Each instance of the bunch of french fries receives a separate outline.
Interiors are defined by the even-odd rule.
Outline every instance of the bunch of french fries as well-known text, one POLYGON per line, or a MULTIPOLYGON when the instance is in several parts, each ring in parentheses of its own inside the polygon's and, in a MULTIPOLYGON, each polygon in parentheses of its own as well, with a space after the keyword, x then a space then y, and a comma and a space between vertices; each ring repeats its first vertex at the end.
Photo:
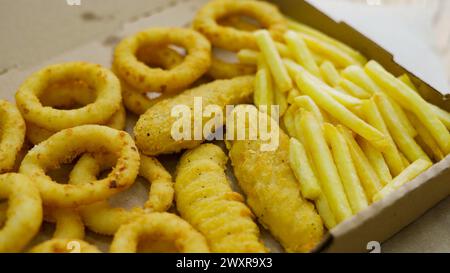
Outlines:
POLYGON ((303 197, 313 201, 327 228, 331 228, 391 193, 429 168, 433 163, 441 160, 450 153, 450 113, 443 110, 425 101, 407 75, 396 78, 375 61, 368 61, 363 55, 346 45, 308 26, 289 20, 290 30, 284 35, 285 43, 275 42, 266 30, 254 32, 260 51, 242 50, 237 55, 242 63, 257 64, 258 69, 255 82, 254 104, 260 106, 278 105, 282 118, 281 127, 290 135, 290 164, 300 184, 303 197))

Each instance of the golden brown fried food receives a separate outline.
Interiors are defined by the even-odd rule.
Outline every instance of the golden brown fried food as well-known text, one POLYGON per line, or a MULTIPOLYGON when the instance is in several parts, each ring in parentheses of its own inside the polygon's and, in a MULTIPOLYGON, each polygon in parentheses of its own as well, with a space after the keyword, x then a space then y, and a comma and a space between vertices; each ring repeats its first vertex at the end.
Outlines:
MULTIPOLYGON (((323 228, 321 219, 310 202, 304 200, 300 193, 299 185, 289 165, 289 137, 280 130, 279 135, 279 147, 274 151, 261 152, 261 146, 266 142, 262 140, 239 140, 231 142, 230 156, 234 170, 240 186, 246 195, 248 204, 256 215, 262 225, 270 230, 272 234, 283 246, 287 252, 308 252, 321 240, 323 233, 323 228)), ((245 109, 239 105, 234 111, 238 115, 245 109)))
POLYGON ((259 239, 259 230, 253 219, 253 215, 249 208, 244 204, 242 196, 232 190, 229 182, 224 172, 228 158, 218 146, 211 144, 204 144, 185 153, 178 164, 175 188, 177 208, 183 218, 189 222, 204 235, 207 240, 212 252, 227 253, 232 252, 236 253, 245 252, 266 252, 264 245, 259 239))
MULTIPOLYGON (((204 109, 209 105, 219 105, 224 110, 226 105, 230 105, 249 102, 254 89, 253 85, 254 81, 254 76, 244 76, 228 80, 219 80, 186 91, 176 97, 159 102, 148 110, 145 114, 141 116, 136 125, 134 131, 137 146, 143 154, 150 155, 154 155, 174 153, 184 149, 194 148, 202 143, 205 139, 197 140, 194 139, 194 127, 192 122, 191 130, 191 140, 184 139, 176 140, 172 137, 172 128, 178 117, 171 116, 172 109, 176 106, 185 105, 192 109, 194 105, 194 97, 202 97, 202 108, 204 109)), ((203 118, 203 125, 212 118, 203 118)), ((222 113, 224 118, 226 116, 222 113)))

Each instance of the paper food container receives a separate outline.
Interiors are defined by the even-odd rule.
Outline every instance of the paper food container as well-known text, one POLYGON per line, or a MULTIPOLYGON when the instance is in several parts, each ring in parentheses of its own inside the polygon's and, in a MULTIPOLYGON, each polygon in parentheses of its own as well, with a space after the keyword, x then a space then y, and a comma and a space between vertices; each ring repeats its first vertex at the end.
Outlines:
MULTIPOLYGON (((322 252, 364 252, 371 249, 371 242, 383 242, 419 217, 450 194, 450 155, 435 165, 421 175, 381 201, 374 204, 362 212, 332 229, 316 250, 322 252)), ((414 75, 414 71, 409 71, 395 62, 395 57, 377 44, 344 22, 337 22, 306 1, 278 0, 272 0, 281 10, 284 14, 296 20, 311 26, 349 45, 359 51, 369 59, 376 60, 390 72, 397 76, 407 73, 418 88, 421 96, 430 102, 450 112, 450 95, 435 89, 419 78, 414 75)))
MULTIPOLYGON (((331 230, 324 238, 321 244, 317 246, 315 252, 365 252, 370 241, 382 242, 410 223, 438 202, 450 194, 450 156, 443 160, 387 198, 371 206, 367 209, 331 230)), ((9 100, 13 102, 15 92, 23 81, 32 73, 50 64, 72 61, 86 61, 100 64, 106 67, 111 67, 113 47, 123 38, 146 28, 154 26, 186 26, 190 24, 196 12, 208 0, 194 0, 176 1, 154 0, 158 4, 158 8, 144 16, 127 23, 113 34, 107 37, 100 38, 61 55, 52 57, 37 66, 11 69, 0 75, 0 98, 9 100)), ((445 96, 394 62, 393 56, 369 39, 346 24, 336 22, 305 1, 283 0, 273 1, 279 6, 283 13, 320 30, 359 50, 370 59, 375 59, 391 72, 397 75, 407 72, 419 89, 422 96, 429 101, 445 109, 450 111, 450 103, 445 100, 445 96)), ((139 180, 130 189, 111 200, 114 205, 118 205, 128 208, 141 205, 147 200, 148 188, 145 181, 139 180)), ((107 251, 111 238, 98 235, 87 231, 86 240, 97 245, 102 251, 107 251)), ((262 237, 268 247, 274 252, 283 252, 283 248, 261 227, 262 237)), ((53 229, 51 225, 44 224, 43 230, 37 237, 32 244, 38 243, 52 237, 53 229)), ((160 157, 161 162, 172 172, 176 166, 178 155, 160 157)), ((129 113, 127 131, 132 132, 136 117, 129 113)), ((230 166, 226 172, 235 185, 235 179, 230 166)), ((233 185, 235 189, 239 191, 237 186, 233 185)))

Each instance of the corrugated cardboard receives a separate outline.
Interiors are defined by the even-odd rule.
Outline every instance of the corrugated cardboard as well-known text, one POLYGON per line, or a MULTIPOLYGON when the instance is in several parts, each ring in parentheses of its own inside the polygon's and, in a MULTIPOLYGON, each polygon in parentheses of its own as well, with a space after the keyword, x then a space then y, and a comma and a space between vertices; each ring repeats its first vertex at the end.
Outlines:
MULTIPOLYGON (((368 241, 383 241, 419 216, 450 193, 450 156, 447 159, 434 166, 428 171, 388 198, 372 206, 358 215, 333 229, 324 239, 316 251, 365 251, 368 241)), ((48 64, 82 60, 101 64, 106 67, 110 67, 112 59, 112 51, 114 46, 119 40, 140 30, 154 26, 185 26, 190 23, 196 10, 208 0, 187 0, 180 1, 175 5, 146 17, 129 23, 114 35, 90 43, 75 49, 60 56, 56 56, 36 67, 28 69, 14 69, 0 76, 1 98, 13 101, 15 92, 20 84, 27 76, 48 64)), ((395 63, 391 55, 380 47, 344 23, 337 23, 304 1, 278 0, 277 3, 285 14, 306 23, 335 37, 360 50, 363 54, 380 62, 392 72, 396 74, 402 74, 405 70, 395 63)), ((112 200, 112 204, 127 207, 143 204, 147 197, 148 189, 145 181, 139 180, 131 189, 112 200)), ((444 100, 444 96, 410 73, 414 81, 419 87, 421 94, 428 100, 450 111, 450 104, 444 100)), ((102 250, 107 251, 110 238, 87 232, 86 240, 99 245, 102 250)), ((283 250, 267 231, 262 230, 263 239, 268 247, 275 252, 279 252, 283 250)), ((177 161, 177 156, 163 156, 162 160, 165 166, 172 172, 177 161)), ((52 231, 51 226, 45 225, 43 231, 33 243, 39 242, 51 237, 52 231)), ((129 115, 127 129, 130 133, 136 117, 129 115)), ((229 167, 228 174, 231 180, 236 182, 229 167)), ((239 191, 235 182, 234 187, 239 191)))

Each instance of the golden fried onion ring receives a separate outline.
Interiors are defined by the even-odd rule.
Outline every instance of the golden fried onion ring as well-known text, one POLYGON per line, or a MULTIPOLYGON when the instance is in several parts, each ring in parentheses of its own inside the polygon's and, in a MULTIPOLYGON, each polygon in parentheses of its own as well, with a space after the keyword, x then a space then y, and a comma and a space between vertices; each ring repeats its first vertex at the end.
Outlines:
POLYGON ((287 28, 286 22, 283 16, 276 7, 271 4, 260 1, 249 0, 245 1, 235 0, 215 0, 206 4, 197 14, 193 22, 193 28, 203 34, 211 41, 212 45, 221 48, 236 52, 243 48, 258 49, 255 38, 251 32, 237 29, 232 27, 223 26, 218 23, 218 20, 233 15, 239 15, 251 17, 259 22, 263 28, 267 28, 275 40, 282 40, 283 35, 287 28))
POLYGON ((84 224, 81 217, 78 212, 78 209, 66 208, 48 208, 48 207, 44 209, 44 217, 45 221, 55 223, 56 227, 53 236, 54 239, 84 239, 85 233, 84 224))
MULTIPOLYGON (((47 139, 55 133, 54 131, 50 131, 46 129, 37 126, 31 123, 27 123, 26 135, 28 140, 32 143, 36 145, 47 139)), ((106 126, 119 130, 123 130, 125 128, 126 120, 126 111, 122 104, 119 109, 111 118, 105 125, 106 126)))
MULTIPOLYGON (((160 163, 156 158, 149 157, 141 155, 141 161, 139 175, 151 183, 148 201, 144 204, 143 208, 137 207, 127 210, 123 208, 111 208, 107 200, 98 202, 90 205, 80 207, 80 213, 86 226, 94 232, 105 235, 113 235, 121 225, 147 212, 163 212, 168 210, 172 205, 174 197, 174 187, 171 176, 160 163)), ((98 156, 86 154, 77 162, 70 175, 70 183, 76 185, 85 183, 94 179, 102 170, 111 167, 104 163, 110 160, 103 160, 102 156, 98 156)))
MULTIPOLYGON (((143 62, 150 67, 159 67, 168 70, 173 68, 183 62, 183 56, 175 50, 168 47, 155 47, 149 46, 138 51, 137 56, 138 60, 143 62)), ((146 110, 158 102, 166 98, 171 97, 171 94, 163 94, 157 98, 151 99, 145 94, 137 91, 121 79, 123 100, 126 108, 130 111, 138 115, 144 114, 146 110)))
POLYGON ((33 183, 27 176, 19 174, 6 174, 0 175, 0 199, 8 198, 6 213, 6 218, 3 226, 0 230, 0 252, 18 252, 22 250, 37 233, 41 225, 43 216, 42 207, 42 202, 38 190, 33 183))
POLYGON ((25 124, 23 119, 16 107, 12 104, 4 100, 0 100, 0 174, 12 170, 14 167, 16 158, 23 145, 24 141, 25 131, 25 124))
POLYGON ((115 50, 113 67, 121 79, 141 93, 152 92, 173 93, 187 87, 201 77, 209 68, 211 61, 211 46, 208 40, 199 33, 191 29, 179 28, 152 28, 143 31, 121 41, 115 50), (150 68, 144 63, 138 60, 137 53, 140 48, 153 45, 158 46, 165 45, 176 45, 185 48, 187 52, 183 62, 170 70, 165 70, 158 68, 150 68))
POLYGON ((44 242, 32 248, 29 252, 32 253, 101 253, 101 251, 96 247, 84 241, 80 240, 68 239, 56 238, 44 242))
POLYGON ((213 57, 211 66, 207 74, 215 79, 229 79, 240 76, 247 75, 256 74, 256 66, 252 65, 245 64, 239 63, 232 63, 226 62, 216 57, 213 57))
POLYGON ((113 114, 119 110, 121 101, 121 94, 120 83, 116 76, 110 71, 98 65, 82 62, 68 63, 53 65, 47 67, 31 75, 20 87, 16 95, 17 105, 25 120, 47 130, 57 131, 68 128, 88 124, 106 124, 113 114), (58 83, 70 81, 83 81, 96 90, 97 94, 95 101, 81 108, 68 110, 62 110, 44 106, 39 99, 48 87, 58 83))
POLYGON ((113 129, 105 126, 95 125, 85 125, 63 130, 55 134, 45 141, 34 147, 25 157, 20 167, 20 173, 26 174, 32 176, 40 191, 44 204, 51 207, 75 207, 103 200, 117 193, 125 190, 134 183, 139 170, 139 154, 132 138, 126 132, 113 129), (109 153, 115 155, 117 158, 116 164, 106 178, 98 180, 90 181, 82 185, 59 184, 46 175, 47 170, 56 168, 61 164, 70 162, 83 153, 109 153))
POLYGON ((210 252, 205 238, 188 223, 174 214, 166 213, 150 213, 135 219, 129 223, 121 226, 115 235, 109 251, 115 253, 132 253, 136 252, 140 238, 144 237, 157 237, 161 239, 174 241, 174 243, 180 253, 205 253, 210 252))

